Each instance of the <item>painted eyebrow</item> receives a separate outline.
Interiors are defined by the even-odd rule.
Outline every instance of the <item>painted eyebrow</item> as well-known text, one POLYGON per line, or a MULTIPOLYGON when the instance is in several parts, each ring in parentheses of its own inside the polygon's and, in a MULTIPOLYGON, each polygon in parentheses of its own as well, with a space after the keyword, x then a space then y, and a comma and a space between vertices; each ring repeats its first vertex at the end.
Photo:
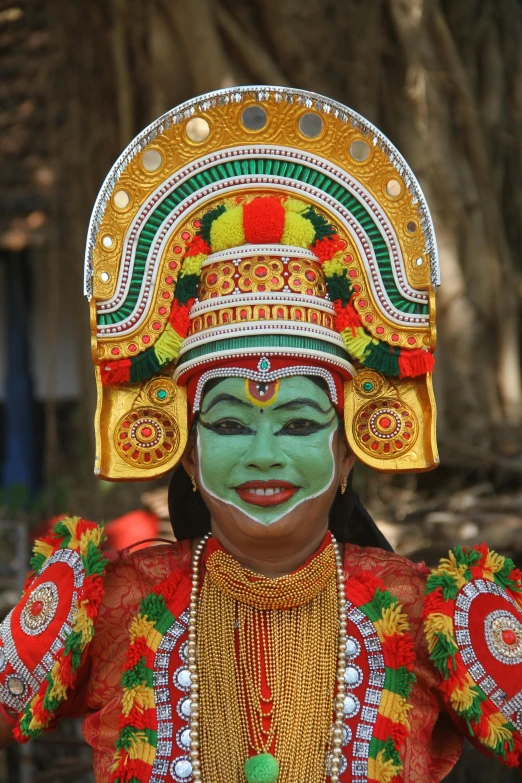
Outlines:
POLYGON ((236 397, 227 393, 223 393, 216 396, 210 403, 206 410, 201 412, 202 415, 206 415, 211 409, 215 405, 222 401, 229 402, 237 403, 245 406, 250 408, 254 407, 251 404, 236 397))
POLYGON ((306 405, 318 411, 323 414, 329 413, 332 408, 332 405, 328 410, 323 410, 319 404, 315 401, 311 399, 307 398, 297 398, 286 403, 276 406, 275 410, 287 409, 288 410, 294 410, 305 405, 306 405))

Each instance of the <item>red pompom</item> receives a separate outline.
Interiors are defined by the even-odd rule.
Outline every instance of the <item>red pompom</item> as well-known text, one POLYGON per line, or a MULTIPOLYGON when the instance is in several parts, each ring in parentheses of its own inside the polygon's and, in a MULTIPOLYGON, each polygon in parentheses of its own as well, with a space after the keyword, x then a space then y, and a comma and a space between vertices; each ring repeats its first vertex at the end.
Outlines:
POLYGON ((273 196, 256 198, 243 207, 243 224, 246 242, 256 244, 279 243, 283 234, 285 217, 285 211, 279 199, 273 196))
POLYGON ((362 322, 360 317, 353 307, 352 302, 353 297, 344 308, 340 299, 333 302, 336 313, 335 322, 335 328, 338 333, 341 333, 345 328, 352 328, 352 333, 355 328, 362 326, 362 322))
POLYGON ((433 355, 428 351, 422 349, 410 350, 403 349, 400 354, 398 362, 399 363, 400 377, 416 377, 433 371, 435 361, 433 355))
POLYGON ((333 258, 334 255, 339 251, 345 249, 346 243, 336 235, 331 236, 333 237, 326 237, 316 240, 311 247, 311 249, 318 258, 323 263, 333 258))
POLYGON ((169 322, 178 335, 184 338, 189 333, 190 323, 189 312, 195 300, 191 297, 186 304, 181 304, 176 300, 173 301, 172 308, 169 317, 169 322))
POLYGON ((200 235, 195 235, 188 245, 183 257, 188 257, 203 254, 209 255, 211 252, 211 248, 200 235))
POLYGON ((120 383, 126 383, 130 381, 130 375, 131 359, 122 359, 122 360, 111 362, 105 362, 100 365, 102 383, 105 385, 110 385, 120 383))

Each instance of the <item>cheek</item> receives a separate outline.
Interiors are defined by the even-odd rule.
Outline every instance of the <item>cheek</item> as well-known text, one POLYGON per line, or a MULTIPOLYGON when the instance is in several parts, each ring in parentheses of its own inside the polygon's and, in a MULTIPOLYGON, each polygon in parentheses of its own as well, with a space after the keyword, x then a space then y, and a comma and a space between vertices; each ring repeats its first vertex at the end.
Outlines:
POLYGON ((302 439, 294 438, 288 449, 287 454, 306 481, 308 486, 314 490, 325 489, 332 479, 335 465, 333 442, 336 433, 321 433, 320 435, 302 439))
POLYGON ((245 448, 245 443, 232 436, 221 436, 206 430, 198 431, 199 469, 205 483, 210 486, 223 488, 226 484, 226 480, 233 468, 241 458, 245 448))

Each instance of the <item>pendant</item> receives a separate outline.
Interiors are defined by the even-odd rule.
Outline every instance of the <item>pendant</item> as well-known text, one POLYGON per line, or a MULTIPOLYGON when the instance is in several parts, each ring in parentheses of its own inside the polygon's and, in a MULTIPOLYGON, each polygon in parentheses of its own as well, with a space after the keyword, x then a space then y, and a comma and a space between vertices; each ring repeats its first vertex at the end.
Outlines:
POLYGON ((262 753, 255 756, 251 757, 245 762, 244 771, 247 783, 276 783, 279 775, 279 763, 271 753, 262 753))

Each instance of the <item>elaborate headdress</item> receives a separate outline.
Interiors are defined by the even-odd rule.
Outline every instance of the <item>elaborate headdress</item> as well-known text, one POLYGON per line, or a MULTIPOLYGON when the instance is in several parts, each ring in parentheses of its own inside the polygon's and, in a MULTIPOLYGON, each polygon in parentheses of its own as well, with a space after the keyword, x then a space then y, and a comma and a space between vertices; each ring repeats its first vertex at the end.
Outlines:
POLYGON ((299 374, 323 377, 333 403, 344 412, 347 439, 359 460, 381 471, 416 471, 430 469, 438 463, 435 436, 435 407, 431 382, 435 336, 434 286, 439 283, 435 240, 428 208, 414 175, 396 149, 375 127, 348 108, 315 94, 287 88, 249 87, 223 90, 194 99, 165 114, 135 138, 114 165, 100 191, 90 223, 85 265, 85 291, 90 301, 93 356, 98 387, 96 472, 109 480, 148 479, 164 474, 177 464, 186 445, 190 415, 198 410, 205 382, 215 377, 247 377, 255 390, 282 377, 299 374))

